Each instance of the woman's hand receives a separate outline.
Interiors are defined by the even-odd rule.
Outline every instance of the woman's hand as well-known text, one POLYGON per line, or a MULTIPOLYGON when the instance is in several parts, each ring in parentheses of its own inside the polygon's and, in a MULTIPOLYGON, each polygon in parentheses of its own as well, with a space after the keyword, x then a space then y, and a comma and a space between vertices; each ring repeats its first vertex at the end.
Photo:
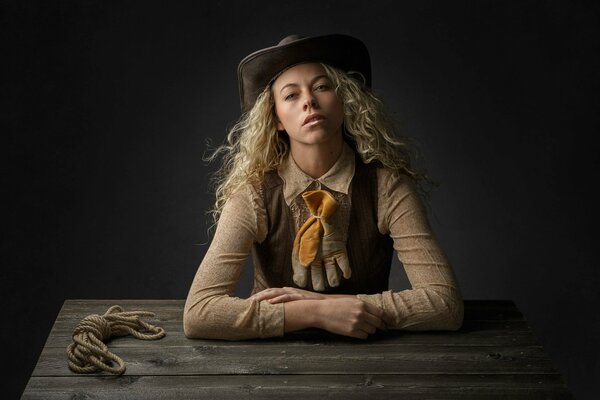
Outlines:
POLYGON ((325 301, 316 302, 316 326, 333 333, 362 339, 366 339, 371 334, 375 333, 377 329, 383 330, 387 330, 384 320, 385 316, 384 311, 380 308, 374 305, 354 297, 344 297, 340 298, 330 298, 325 301))
POLYGON ((290 287, 270 288, 254 294, 248 299, 260 301, 265 300, 272 304, 287 303, 285 312, 286 332, 313 326, 333 333, 358 338, 365 339, 371 334, 375 333, 377 329, 386 331, 385 315, 383 310, 377 306, 361 300, 351 295, 327 295, 290 287), (302 301, 295 303, 296 300, 311 300, 306 302, 302 301))
POLYGON ((291 287, 283 287, 281 288, 271 288, 265 289, 249 297, 250 300, 255 300, 260 301, 265 300, 272 304, 283 303, 298 300, 322 300, 327 299, 325 295, 318 293, 300 289, 291 287))

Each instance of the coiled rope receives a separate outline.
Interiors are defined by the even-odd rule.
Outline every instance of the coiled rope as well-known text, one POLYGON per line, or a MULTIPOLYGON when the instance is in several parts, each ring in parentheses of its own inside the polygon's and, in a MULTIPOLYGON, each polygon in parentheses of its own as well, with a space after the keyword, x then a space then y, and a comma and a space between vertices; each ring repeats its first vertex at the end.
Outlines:
POLYGON ((164 329, 141 320, 140 317, 154 317, 155 313, 144 311, 136 311, 124 312, 122 307, 116 305, 109 308, 104 315, 93 314, 84 318, 75 329, 72 337, 73 341, 67 348, 68 362, 69 368, 75 373, 91 373, 99 371, 104 371, 119 375, 124 373, 126 369, 125 362, 115 354, 109 351, 105 342, 114 337, 130 335, 142 340, 155 340, 160 339, 166 335, 164 329), (111 361, 118 365, 114 368, 111 361))

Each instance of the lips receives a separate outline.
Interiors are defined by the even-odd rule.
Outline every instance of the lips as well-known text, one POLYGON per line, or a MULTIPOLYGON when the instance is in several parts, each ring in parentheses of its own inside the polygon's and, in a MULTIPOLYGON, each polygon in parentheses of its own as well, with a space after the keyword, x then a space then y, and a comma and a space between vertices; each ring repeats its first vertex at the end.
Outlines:
POLYGON ((322 115, 315 113, 314 113, 307 116, 303 123, 303 125, 305 125, 309 123, 321 120, 325 119, 324 118, 322 115))

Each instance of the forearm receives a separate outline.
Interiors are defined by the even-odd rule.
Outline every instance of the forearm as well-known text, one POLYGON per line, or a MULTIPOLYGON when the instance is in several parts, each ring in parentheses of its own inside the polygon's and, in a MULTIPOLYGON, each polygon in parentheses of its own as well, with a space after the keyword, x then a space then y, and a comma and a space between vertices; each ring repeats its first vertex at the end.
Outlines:
POLYGON ((378 306, 383 309, 389 321, 388 329, 423 330, 457 330, 462 326, 464 310, 462 298, 458 290, 452 287, 430 286, 428 287, 397 292, 387 291, 380 294, 368 295, 358 295, 357 297, 362 300, 378 306))
POLYGON ((317 308, 318 302, 324 300, 297 300, 283 303, 284 309, 284 332, 290 332, 313 327, 317 327, 318 323, 317 308))
POLYGON ((323 321, 320 321, 320 307, 324 303, 315 303, 332 299, 353 298, 367 302, 376 306, 383 310, 388 329, 423 330, 458 330, 462 324, 464 311, 463 301, 460 292, 452 286, 442 285, 432 285, 422 288, 402 291, 398 292, 388 291, 381 293, 368 295, 362 294, 357 295, 333 294, 321 295, 325 299, 317 300, 299 300, 285 303, 285 332, 312 327, 321 327, 323 321))
MULTIPOLYGON (((464 311, 463 302, 459 292, 451 286, 437 285, 432 285, 428 287, 397 292, 387 291, 382 293, 367 295, 363 294, 355 295, 336 294, 332 295, 319 294, 319 298, 309 299, 298 299, 293 297, 306 296, 305 292, 298 294, 289 294, 280 296, 280 292, 286 289, 269 289, 259 296, 269 302, 277 303, 284 302, 284 331, 289 332, 312 327, 321 328, 328 322, 323 315, 324 308, 341 299, 357 299, 372 304, 383 311, 387 329, 425 330, 455 330, 461 327, 464 311)), ((339 311, 338 305, 333 307, 339 311)))
POLYGON ((225 295, 214 295, 204 298, 199 298, 197 302, 190 301, 185 310, 183 323, 185 335, 190 338, 200 338, 234 340, 283 336, 283 319, 284 313, 282 304, 271 305, 266 302, 254 301, 232 297, 225 295))

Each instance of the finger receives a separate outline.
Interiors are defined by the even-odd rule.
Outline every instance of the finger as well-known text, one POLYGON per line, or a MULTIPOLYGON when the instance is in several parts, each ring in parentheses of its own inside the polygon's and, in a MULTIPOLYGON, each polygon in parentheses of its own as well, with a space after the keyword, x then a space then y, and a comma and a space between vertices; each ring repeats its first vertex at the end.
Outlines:
POLYGON ((375 333, 376 329, 380 329, 381 330, 386 331, 387 329, 386 325, 382 318, 376 316, 372 314, 366 313, 364 321, 362 325, 361 324, 361 329, 363 329, 370 333, 370 334, 375 333))
MULTIPOLYGON (((364 302, 366 307, 367 315, 371 316, 377 319, 377 321, 381 322, 374 325, 378 327, 376 328, 383 330, 387 330, 387 325, 393 325, 393 321, 391 321, 385 312, 379 307, 368 302, 364 302)), ((374 321, 372 318, 370 321, 374 321)))
POLYGON ((250 300, 258 300, 258 301, 271 299, 275 297, 287 294, 291 294, 297 297, 302 297, 302 294, 307 292, 300 289, 295 288, 291 287, 283 287, 279 288, 268 288, 261 291, 249 297, 250 300))
POLYGON ((335 256, 335 259, 337 263, 337 264, 342 271, 345 279, 349 279, 351 276, 351 271, 349 259, 346 252, 344 251, 335 256))
POLYGON ((365 307, 365 311, 379 318, 383 318, 384 314, 384 313, 383 309, 378 306, 363 300, 363 303, 365 307))
POLYGON ((265 289, 260 292, 256 293, 249 298, 250 299, 259 301, 268 299, 276 296, 280 294, 281 294, 282 290, 281 288, 267 288, 269 289, 265 289))
POLYGON ((368 335, 370 335, 376 333, 377 329, 377 327, 368 323, 364 322, 366 323, 361 324, 357 329, 363 332, 368 335))
POLYGON ((363 313, 358 319, 355 323, 355 329, 360 330, 368 334, 374 334, 378 329, 382 330, 386 330, 385 324, 382 319, 369 313, 363 313))
POLYGON ((360 339, 367 339, 369 334, 365 331, 361 329, 355 329, 348 334, 348 336, 360 339))
POLYGON ((268 289, 262 289, 264 290, 255 293, 251 295, 248 299, 253 300, 255 299, 262 294, 265 290, 270 290, 268 289))
POLYGON ((316 260, 311 266, 311 276, 313 289, 317 291, 324 291, 325 289, 322 264, 316 260))
POLYGON ((337 270, 335 259, 331 257, 324 260, 324 264, 326 272, 327 280, 331 287, 335 287, 339 286, 340 282, 338 268, 337 270))
POLYGON ((384 312, 382 318, 383 321, 386 326, 386 329, 388 329, 397 325, 396 322, 393 317, 384 312))
POLYGON ((297 294, 292 294, 288 293, 266 300, 271 304, 275 304, 288 302, 302 299, 302 296, 301 296, 297 294))

